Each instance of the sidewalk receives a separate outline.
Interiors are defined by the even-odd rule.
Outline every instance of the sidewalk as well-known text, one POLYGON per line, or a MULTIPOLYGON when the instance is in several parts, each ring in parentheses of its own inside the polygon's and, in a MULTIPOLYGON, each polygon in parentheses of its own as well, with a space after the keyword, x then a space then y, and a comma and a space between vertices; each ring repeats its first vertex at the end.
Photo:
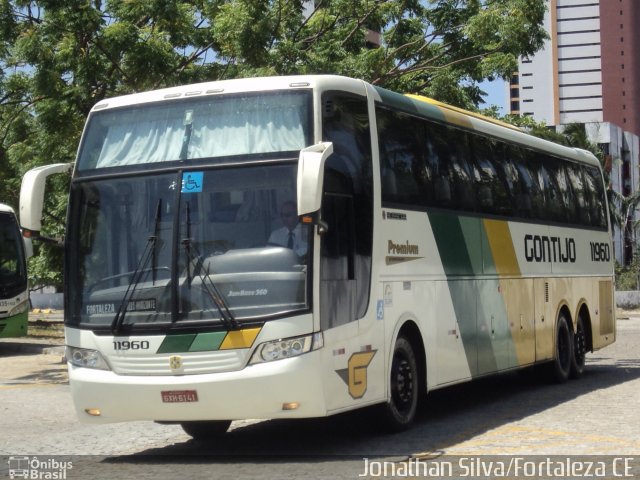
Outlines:
POLYGON ((63 312, 60 310, 55 310, 47 309, 43 310, 35 309, 29 313, 28 335, 24 337, 8 338, 4 338, 0 339, 0 356, 11 355, 38 354, 55 355, 64 356, 64 345, 63 312))

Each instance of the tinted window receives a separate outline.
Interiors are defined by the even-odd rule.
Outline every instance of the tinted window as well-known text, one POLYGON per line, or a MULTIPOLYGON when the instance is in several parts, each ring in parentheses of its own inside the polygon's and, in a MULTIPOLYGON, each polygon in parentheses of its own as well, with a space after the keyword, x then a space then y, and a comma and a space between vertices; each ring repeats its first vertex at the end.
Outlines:
POLYGON ((513 217, 544 222, 567 223, 606 228, 605 201, 599 169, 582 166, 520 146, 399 112, 378 108, 377 113, 383 202, 416 208, 433 207, 468 212, 477 212, 504 217, 513 217))

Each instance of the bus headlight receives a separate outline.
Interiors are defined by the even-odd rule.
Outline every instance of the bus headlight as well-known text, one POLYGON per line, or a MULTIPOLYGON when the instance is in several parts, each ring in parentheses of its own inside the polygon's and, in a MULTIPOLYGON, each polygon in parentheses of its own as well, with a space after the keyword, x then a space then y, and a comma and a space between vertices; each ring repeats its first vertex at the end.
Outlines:
POLYGON ((11 309, 8 314, 9 317, 23 313, 27 311, 28 309, 29 304, 28 300, 25 300, 11 309))
POLYGON ((249 364, 261 363, 294 357, 323 347, 323 336, 321 332, 317 332, 309 335, 267 342, 260 344, 255 351, 249 364))
POLYGON ((105 370, 110 370, 109 366, 101 354, 95 350, 66 346, 66 358, 72 365, 80 367, 105 370))

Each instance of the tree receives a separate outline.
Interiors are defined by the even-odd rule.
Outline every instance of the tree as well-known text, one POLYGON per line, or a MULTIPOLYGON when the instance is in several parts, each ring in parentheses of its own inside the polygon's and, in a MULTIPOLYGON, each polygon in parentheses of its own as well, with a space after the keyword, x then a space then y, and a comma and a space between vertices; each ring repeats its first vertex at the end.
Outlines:
MULTIPOLYGON (((17 207, 20 178, 27 169, 38 165, 73 161, 85 118, 94 104, 110 96, 192 82, 262 75, 333 73, 356 77, 400 91, 423 94, 466 108, 476 107, 482 98, 479 82, 497 77, 508 78, 517 67, 517 57, 537 52, 546 37, 542 24, 545 8, 545 0, 259 0, 33 0, 0 0, 0 185, 0 199, 17 207), (379 35, 379 48, 374 48, 371 39, 379 35)), ((64 218, 65 183, 61 181, 47 201, 46 211, 54 217, 64 218)), ((51 259, 31 263, 40 278, 44 278, 55 254, 51 259)))

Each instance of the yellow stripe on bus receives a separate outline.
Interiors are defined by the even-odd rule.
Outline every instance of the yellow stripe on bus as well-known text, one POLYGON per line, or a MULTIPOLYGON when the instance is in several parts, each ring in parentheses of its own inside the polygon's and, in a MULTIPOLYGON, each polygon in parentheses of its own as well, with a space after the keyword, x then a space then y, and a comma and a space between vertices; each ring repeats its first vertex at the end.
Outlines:
POLYGON ((261 329, 260 327, 256 328, 246 329, 243 330, 229 331, 221 345, 219 350, 248 348, 252 345, 261 329))
POLYGON ((496 271, 499 275, 515 275, 520 276, 521 274, 511 235, 509 228, 508 222, 504 221, 488 219, 484 219, 483 221, 495 265, 496 271))
POLYGON ((511 124, 474 112, 443 103, 433 99, 419 95, 413 94, 405 94, 405 96, 412 98, 416 100, 425 102, 435 106, 440 110, 445 117, 446 121, 457 125, 472 128, 471 122, 470 122, 468 117, 471 117, 491 123, 502 127, 521 132, 519 128, 511 124))

